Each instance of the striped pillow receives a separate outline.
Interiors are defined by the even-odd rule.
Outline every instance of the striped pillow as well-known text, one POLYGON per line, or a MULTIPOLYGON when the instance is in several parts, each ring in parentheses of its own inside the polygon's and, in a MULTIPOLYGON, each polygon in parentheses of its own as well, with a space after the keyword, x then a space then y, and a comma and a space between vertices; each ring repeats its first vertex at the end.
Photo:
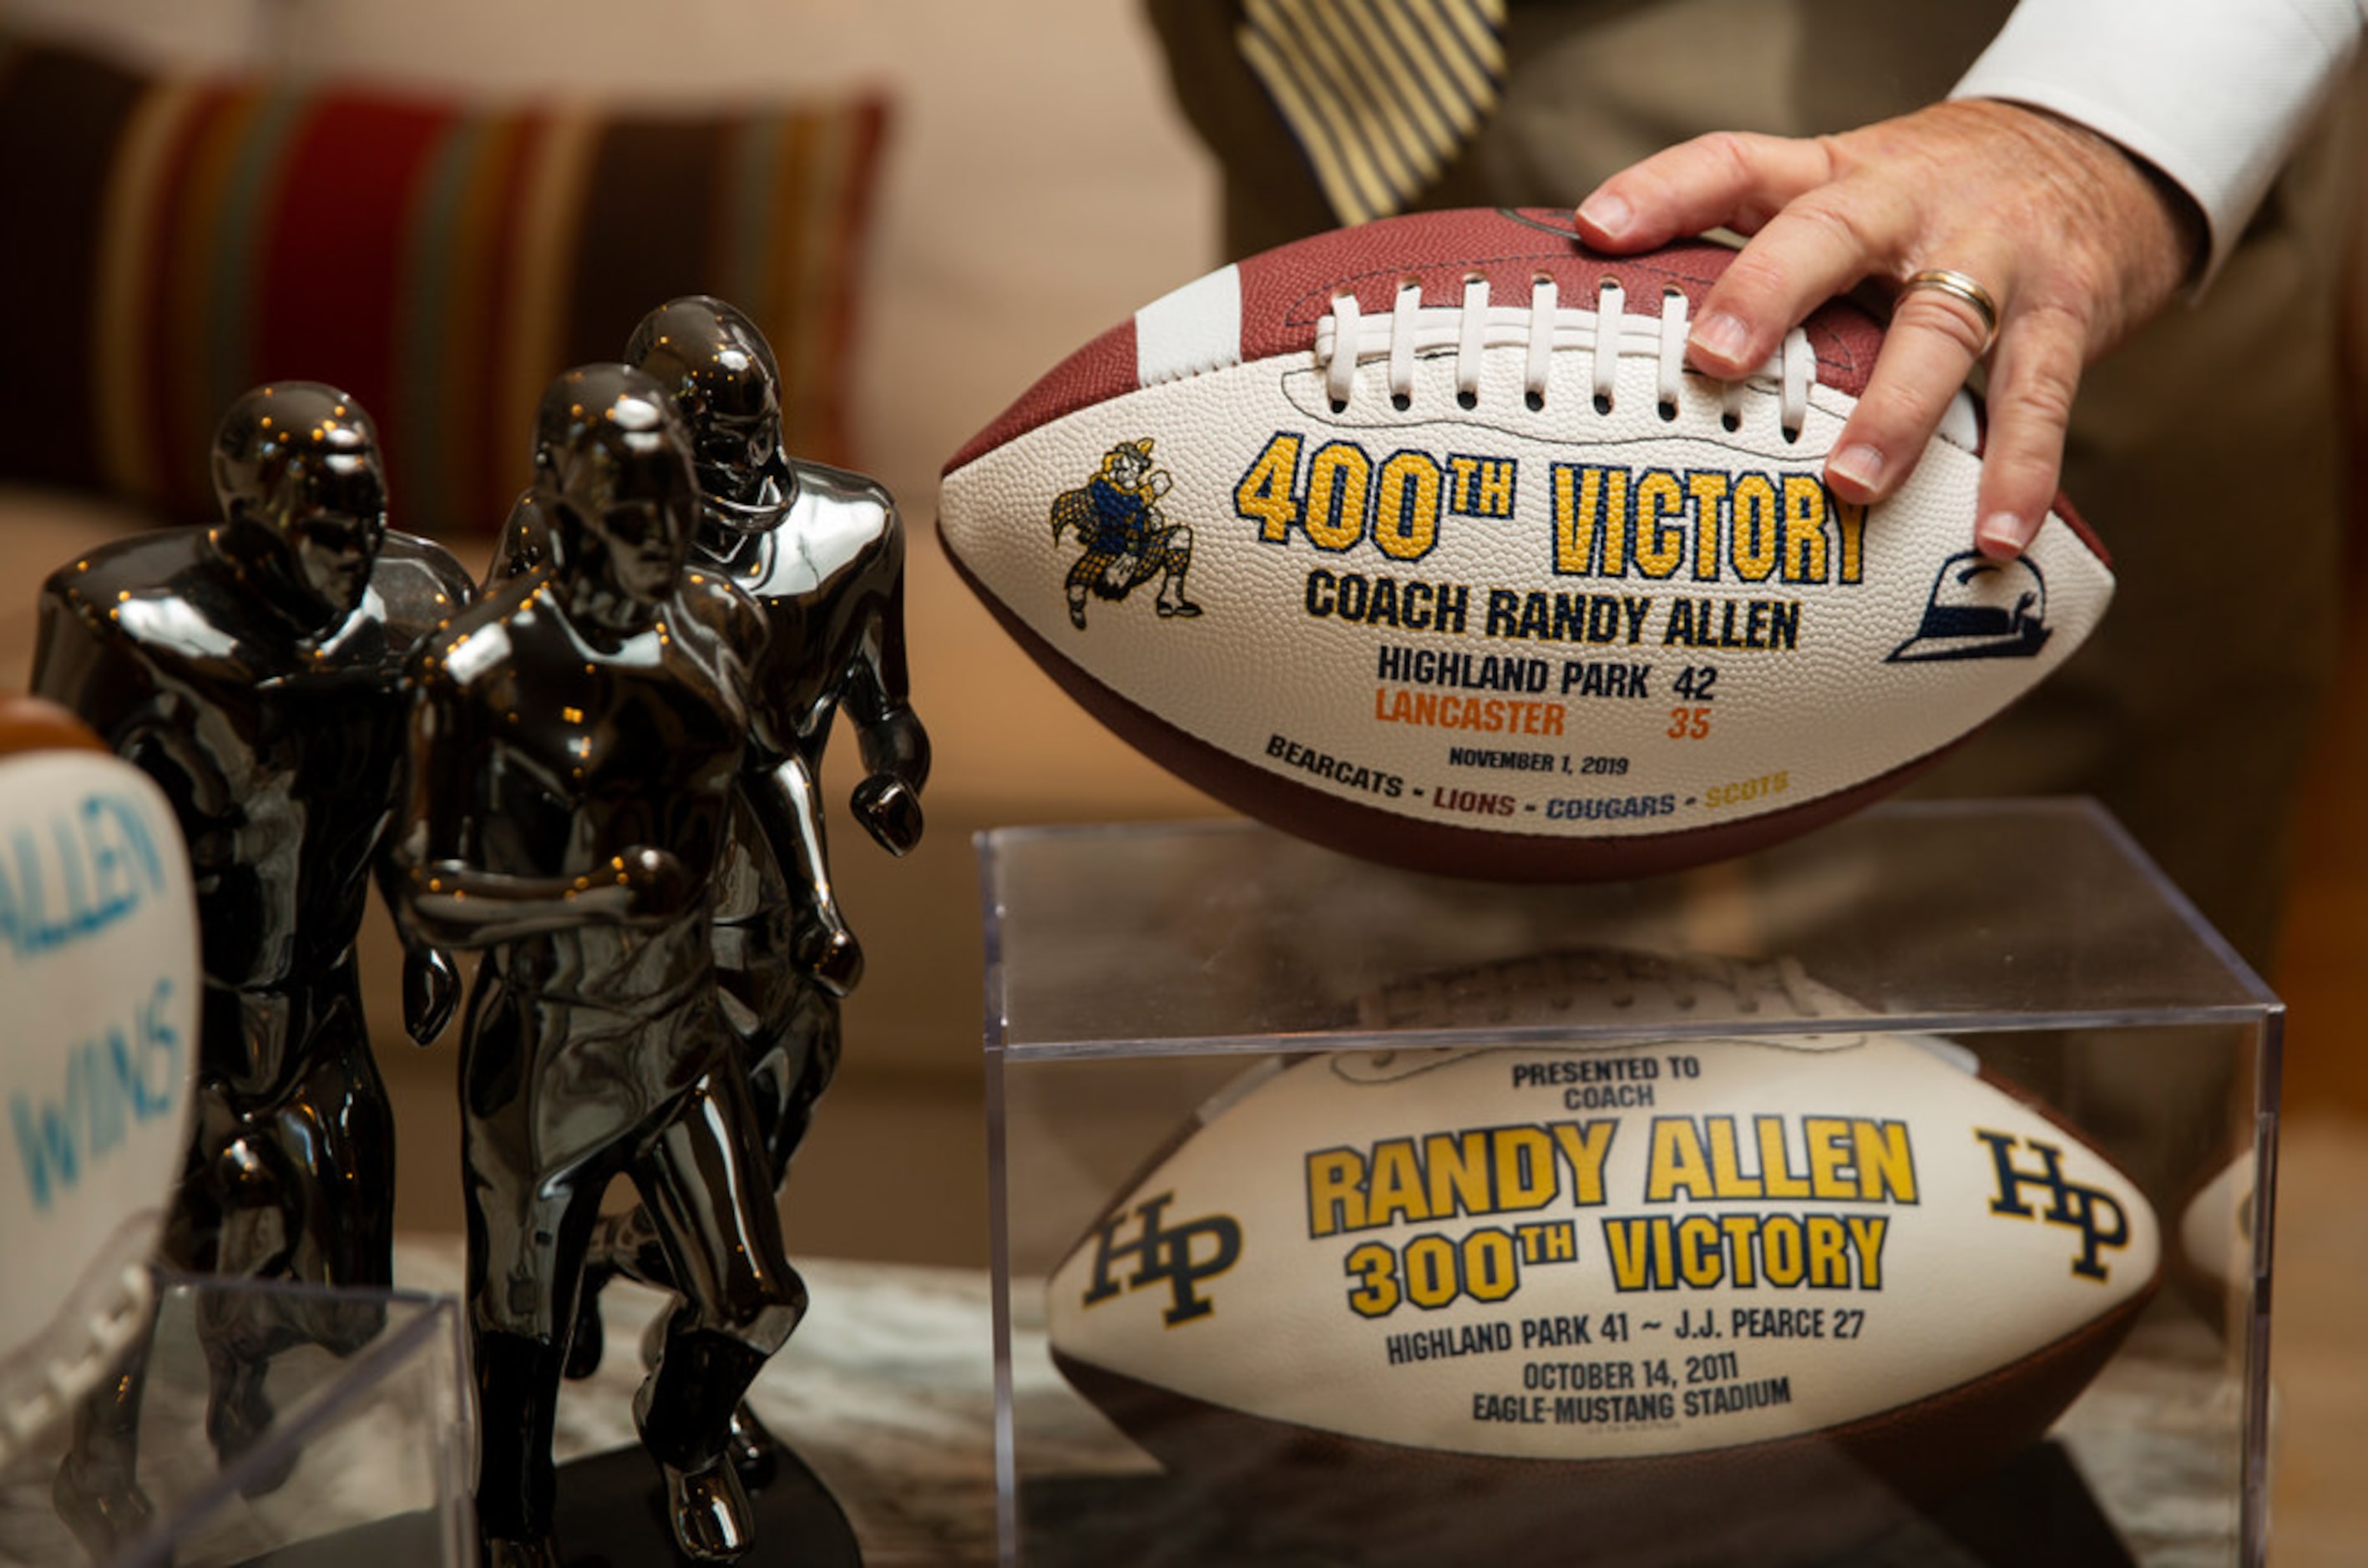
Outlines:
POLYGON ((857 268, 886 108, 871 95, 670 119, 564 103, 507 111, 306 81, 149 76, 77 51, 0 41, 0 301, 13 301, 15 332, 0 392, 0 475, 116 490, 188 520, 213 516, 209 452, 219 411, 245 388, 276 378, 337 383, 377 416, 386 448, 394 526, 431 535, 496 527, 529 474, 529 426, 543 385, 567 365, 616 357, 641 314, 669 296, 698 291, 731 299, 759 323, 778 353, 790 449, 825 461, 847 461, 846 404, 857 268))

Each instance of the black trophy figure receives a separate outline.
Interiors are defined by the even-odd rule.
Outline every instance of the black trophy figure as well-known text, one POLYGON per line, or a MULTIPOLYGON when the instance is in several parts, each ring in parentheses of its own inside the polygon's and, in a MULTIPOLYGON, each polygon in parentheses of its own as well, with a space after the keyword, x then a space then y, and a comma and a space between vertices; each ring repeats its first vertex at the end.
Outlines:
POLYGON ((726 1454, 732 1411, 804 1310, 803 1288, 782 1256, 771 1181, 741 1058, 718 992, 712 928, 719 879, 752 715, 746 695, 766 628, 753 602, 713 574, 682 571, 698 506, 689 435, 657 381, 617 364, 569 371, 546 394, 538 421, 534 500, 551 525, 548 563, 504 585, 432 640, 415 665, 414 793, 403 836, 405 923, 428 941, 484 951, 468 1013, 461 1072, 470 1315, 480 1410, 479 1515, 491 1563, 554 1564, 552 1435, 564 1359, 599 1199, 613 1175, 632 1177, 680 1301, 665 1324, 658 1363, 634 1402, 642 1438, 664 1472, 677 1542, 694 1558, 728 1562, 751 1544, 748 1504, 726 1454))
MULTIPOLYGON (((401 789, 408 707, 399 676, 416 642, 471 597, 466 575, 438 545, 387 530, 383 470, 371 420, 334 387, 289 381, 249 392, 222 418, 211 462, 223 520, 116 541, 52 574, 42 595, 33 688, 77 711, 118 752, 154 778, 172 802, 194 864, 204 971, 191 1147, 162 1246, 162 1262, 185 1271, 359 1287, 390 1284, 393 1144, 387 1098, 368 1045, 353 950, 371 875, 393 876, 385 853, 401 789)), ((382 1326, 378 1310, 204 1298, 197 1324, 211 1373, 207 1434, 226 1465, 245 1452, 272 1420, 262 1389, 270 1358, 302 1343, 350 1354, 382 1326)), ((146 1350, 82 1406, 55 1490, 59 1510, 95 1555, 108 1558, 144 1529, 152 1511, 134 1477, 146 1350)), ((407 955, 406 1024, 416 1040, 430 1040, 449 1017, 459 987, 449 959, 416 946, 407 955)), ((247 1490, 268 1491, 283 1475, 255 1475, 247 1490)))
MULTIPOLYGON (((740 1040, 776 1186, 786 1171, 840 1053, 840 1000, 860 978, 862 955, 832 895, 817 783, 835 714, 843 708, 854 724, 866 774, 850 801, 856 817, 881 846, 901 857, 919 841, 929 751, 926 732, 909 705, 902 607, 904 545, 901 519, 887 491, 864 476, 784 455, 777 365, 769 347, 749 318, 723 301, 691 295, 654 310, 631 335, 625 358, 664 382, 694 434, 702 512, 690 559, 724 575, 761 607, 769 634, 753 685, 766 718, 745 762, 750 772, 727 837, 713 938, 729 1017, 740 1040)), ((601 1358, 598 1290, 614 1273, 669 1290, 676 1288, 647 1210, 635 1210, 598 1226, 569 1364, 571 1375, 589 1376, 601 1358)), ((530 494, 515 509, 489 582, 530 570, 548 554, 549 522, 530 494)), ((735 1456, 752 1482, 769 1472, 773 1441, 745 1408, 735 1415, 735 1456)))

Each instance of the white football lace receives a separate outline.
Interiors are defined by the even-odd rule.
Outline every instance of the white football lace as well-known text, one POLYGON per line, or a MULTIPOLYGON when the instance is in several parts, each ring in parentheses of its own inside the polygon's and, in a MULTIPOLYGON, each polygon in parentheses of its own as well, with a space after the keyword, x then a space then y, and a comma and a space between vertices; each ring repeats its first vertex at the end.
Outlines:
POLYGON ((154 1297, 153 1278, 145 1263, 131 1263, 97 1286, 101 1297, 84 1305, 85 1335, 73 1351, 41 1368, 41 1380, 0 1411, 0 1459, 6 1459, 52 1423, 62 1418, 86 1392, 101 1381, 138 1335, 151 1327, 147 1311, 154 1297))
MULTIPOLYGON (((1418 282, 1403 280, 1386 314, 1364 316, 1353 293, 1340 295, 1317 327, 1315 354, 1325 368, 1326 392, 1336 411, 1346 411, 1360 363, 1383 359, 1392 403, 1402 412, 1411 406, 1416 359, 1452 353, 1457 401, 1466 410, 1479 405, 1483 358, 1491 347, 1525 347, 1522 394, 1531 411, 1544 408, 1552 355, 1563 348, 1588 353, 1593 405, 1599 414, 1611 413, 1617 393, 1618 365, 1623 356, 1648 358, 1656 364, 1657 409, 1665 420, 1678 417, 1683 384, 1689 304, 1683 290, 1665 287, 1656 314, 1631 310, 1622 287, 1606 279, 1591 311, 1562 307, 1554 280, 1543 275, 1533 278, 1527 305, 1492 304, 1486 278, 1468 277, 1455 303, 1425 305, 1418 282)), ((1723 385, 1721 413, 1726 429, 1739 429, 1748 388, 1773 386, 1783 438, 1796 439, 1805 421, 1809 395, 1816 378, 1816 358, 1803 330, 1789 331, 1776 355, 1748 378, 1723 385)))
POLYGON ((1691 1012, 1707 993, 1725 994, 1736 1015, 1753 1016, 1770 1006, 1809 1021, 1833 1016, 1837 1001, 1812 980, 1798 959, 1783 955, 1767 962, 1700 953, 1670 955, 1617 949, 1584 949, 1543 952, 1516 959, 1436 971, 1392 982, 1360 1001, 1360 1020, 1368 1027, 1404 1028, 1467 1027, 1615 1016, 1649 999, 1663 998, 1679 1012, 1691 1012))

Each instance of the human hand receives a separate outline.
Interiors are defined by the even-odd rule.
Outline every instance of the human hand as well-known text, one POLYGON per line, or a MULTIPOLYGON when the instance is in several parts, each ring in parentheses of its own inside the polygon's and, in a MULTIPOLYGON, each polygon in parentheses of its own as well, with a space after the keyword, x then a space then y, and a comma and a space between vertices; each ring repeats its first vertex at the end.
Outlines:
POLYGON ((1690 329, 1689 363, 1721 380, 1748 376, 1774 353, 1785 333, 1827 299, 1873 278, 1897 287, 1921 269, 1947 268, 1977 279, 1999 308, 1995 349, 1975 306, 1932 288, 1900 292, 1880 358, 1827 464, 1827 482, 1841 500, 1867 505, 1887 498, 1905 482, 1967 373, 1988 352, 1988 429, 1974 538, 1996 560, 2018 556, 2045 519, 2056 491, 2070 410, 2083 369, 2165 307, 2188 276, 2203 240, 2201 217, 2189 199, 2107 138, 2046 112, 1994 100, 1966 98, 1841 134, 1808 140, 1717 132, 1668 149, 1608 179, 1577 208, 1577 228, 1590 245, 1627 254, 1721 225, 1752 237, 1706 297, 1690 329))

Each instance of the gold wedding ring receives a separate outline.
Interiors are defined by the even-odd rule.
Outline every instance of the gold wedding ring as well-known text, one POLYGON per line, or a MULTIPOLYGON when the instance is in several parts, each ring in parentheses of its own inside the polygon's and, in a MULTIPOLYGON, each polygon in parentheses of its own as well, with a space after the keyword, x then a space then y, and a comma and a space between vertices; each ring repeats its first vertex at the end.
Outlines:
POLYGON ((1985 357, 1996 342, 1999 325, 1999 312, 1994 298, 1976 279, 1963 272, 1946 268, 1931 268, 1917 271, 1906 280, 1901 290, 1902 296, 1918 290, 1930 290, 1957 300, 1970 307, 1980 318, 1983 327, 1983 339, 1975 358, 1985 357))

